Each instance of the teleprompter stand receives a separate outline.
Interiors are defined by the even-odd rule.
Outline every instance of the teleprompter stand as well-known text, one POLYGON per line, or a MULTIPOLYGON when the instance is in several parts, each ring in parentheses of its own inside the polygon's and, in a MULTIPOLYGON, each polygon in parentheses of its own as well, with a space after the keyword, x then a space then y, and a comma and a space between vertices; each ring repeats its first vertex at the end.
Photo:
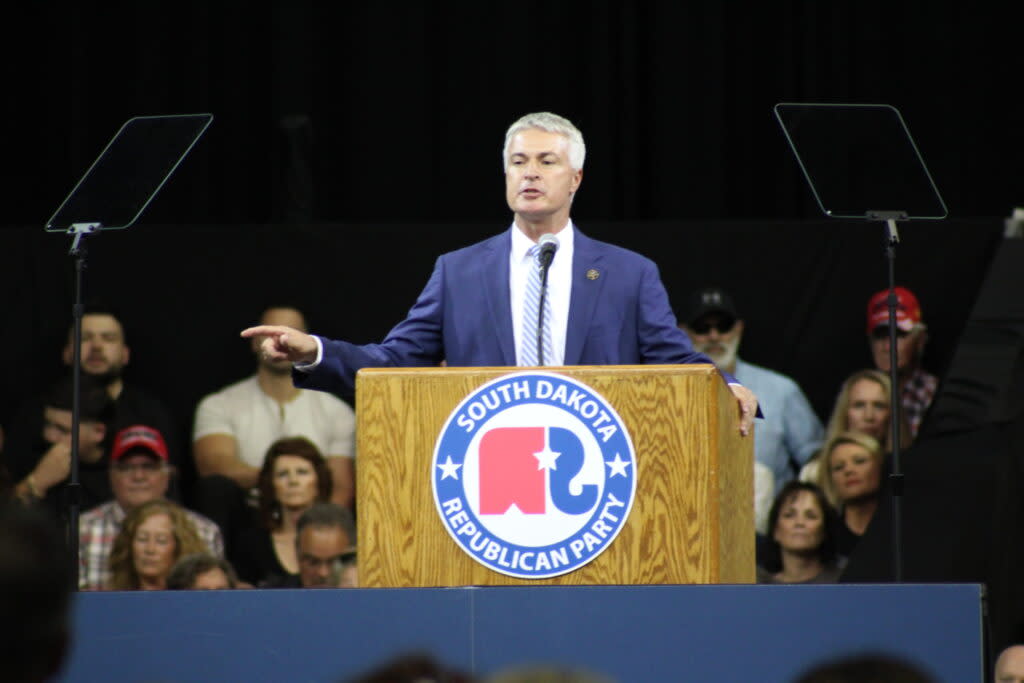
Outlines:
POLYGON ((883 222, 888 278, 888 325, 890 349, 892 471, 890 475, 892 498, 892 571, 895 582, 903 581, 901 500, 904 484, 900 461, 900 428, 902 417, 902 393, 898 375, 895 278, 895 253, 899 240, 897 221, 943 219, 947 214, 946 207, 899 111, 890 105, 780 103, 775 106, 775 114, 821 210, 829 217, 883 222))
POLYGON ((70 470, 67 484, 68 504, 68 535, 74 589, 78 587, 79 555, 79 517, 81 498, 79 475, 79 445, 83 274, 86 267, 86 237, 98 231, 128 228, 135 222, 189 152, 212 121, 212 114, 133 117, 121 127, 46 224, 46 231, 67 233, 74 237, 68 254, 74 259, 75 281, 75 301, 72 309, 73 325, 73 393, 70 470))

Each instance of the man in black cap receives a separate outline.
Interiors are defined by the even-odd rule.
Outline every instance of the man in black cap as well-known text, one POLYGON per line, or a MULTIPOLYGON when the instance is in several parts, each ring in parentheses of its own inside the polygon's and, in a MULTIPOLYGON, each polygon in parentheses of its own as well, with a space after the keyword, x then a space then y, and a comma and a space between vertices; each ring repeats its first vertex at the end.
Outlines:
POLYGON ((755 438, 755 459, 770 469, 773 475, 775 492, 780 490, 812 456, 820 448, 823 435, 822 425, 799 386, 789 377, 739 359, 738 352, 744 328, 731 296, 720 287, 706 287, 691 294, 682 326, 692 340, 695 348, 709 356, 719 369, 732 375, 757 395, 764 412, 764 419, 757 424, 755 438))

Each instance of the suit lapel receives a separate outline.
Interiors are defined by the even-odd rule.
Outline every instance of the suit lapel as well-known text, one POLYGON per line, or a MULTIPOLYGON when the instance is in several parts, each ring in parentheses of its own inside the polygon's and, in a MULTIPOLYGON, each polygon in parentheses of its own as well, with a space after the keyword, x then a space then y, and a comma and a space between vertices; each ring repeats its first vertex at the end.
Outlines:
POLYGON ((481 264, 481 276, 483 289, 492 319, 492 325, 500 350, 504 366, 516 366, 509 289, 509 254, 511 247, 511 234, 507 232, 490 242, 481 264))
POLYGON ((575 238, 572 273, 572 286, 564 363, 568 365, 581 365, 582 351, 596 306, 607 277, 601 266, 603 256, 595 241, 588 238, 577 229, 575 238))

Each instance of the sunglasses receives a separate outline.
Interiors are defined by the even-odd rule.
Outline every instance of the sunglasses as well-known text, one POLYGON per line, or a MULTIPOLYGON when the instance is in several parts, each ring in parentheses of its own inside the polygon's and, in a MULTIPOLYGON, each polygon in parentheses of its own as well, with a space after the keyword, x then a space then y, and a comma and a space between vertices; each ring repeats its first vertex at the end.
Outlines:
POLYGON ((321 558, 311 555, 302 555, 299 559, 300 563, 310 567, 319 567, 327 564, 339 567, 339 568, 356 560, 357 555, 355 550, 348 550, 338 555, 328 558, 321 558))
POLYGON ((717 330, 719 334, 725 334, 730 332, 734 327, 736 322, 735 318, 727 317, 718 318, 712 317, 710 318, 703 318, 697 321, 690 326, 694 333, 700 335, 706 335, 713 329, 717 330))

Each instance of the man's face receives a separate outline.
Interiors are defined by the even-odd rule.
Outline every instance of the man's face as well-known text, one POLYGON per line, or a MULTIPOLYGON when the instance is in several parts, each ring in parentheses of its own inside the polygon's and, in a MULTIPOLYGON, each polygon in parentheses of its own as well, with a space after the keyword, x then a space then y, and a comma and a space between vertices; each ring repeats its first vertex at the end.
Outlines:
MULTIPOLYGON (((124 367, 129 362, 129 349, 125 344, 123 328, 116 318, 107 314, 85 314, 82 319, 82 341, 81 352, 82 370, 86 373, 109 381, 120 377, 124 367)), ((66 365, 71 365, 73 361, 73 330, 63 352, 63 359, 66 365)))
POLYGON ((995 671, 995 679, 996 683, 1024 683, 1024 645, 1015 645, 1008 648, 1002 652, 997 661, 995 671))
MULTIPOLYGON (((52 445, 60 443, 70 445, 72 430, 72 411, 59 409, 45 406, 44 410, 42 435, 46 442, 52 445)), ((104 423, 80 419, 79 428, 79 445, 81 457, 90 462, 94 462, 102 456, 101 444, 105 434, 105 428, 104 423)))
POLYGON ((351 547, 351 541, 341 528, 306 526, 299 537, 298 549, 300 578, 304 588, 317 588, 338 587, 340 583, 343 557, 351 547))
POLYGON ((572 198, 582 179, 582 169, 571 169, 569 161, 569 144, 566 136, 537 129, 527 129, 514 135, 509 146, 509 161, 506 170, 506 198, 509 206, 516 215, 530 222, 538 222, 554 216, 555 222, 567 222, 572 198))
MULTIPOLYGON (((291 308, 271 308, 264 312, 260 320, 260 325, 277 325, 286 326, 306 332, 306 324, 303 316, 298 310, 291 308)), ((251 344, 252 349, 256 356, 261 367, 275 374, 291 374, 292 363, 286 360, 274 361, 264 359, 259 349, 264 338, 254 337, 251 344)))
MULTIPOLYGON (((925 338, 924 332, 919 329, 908 333, 897 329, 897 365, 899 373, 905 373, 915 369, 922 351, 925 338)), ((869 341, 875 367, 882 372, 890 372, 890 346, 888 326, 878 326, 871 335, 869 341)))
POLYGON ((161 458, 139 451, 125 455, 111 464, 109 476, 115 500, 128 512, 146 502, 165 497, 169 482, 169 469, 161 458))
POLYGON ((705 315, 686 328, 697 350, 709 356, 719 368, 732 368, 735 363, 743 331, 743 321, 734 319, 726 314, 717 312, 705 315))

